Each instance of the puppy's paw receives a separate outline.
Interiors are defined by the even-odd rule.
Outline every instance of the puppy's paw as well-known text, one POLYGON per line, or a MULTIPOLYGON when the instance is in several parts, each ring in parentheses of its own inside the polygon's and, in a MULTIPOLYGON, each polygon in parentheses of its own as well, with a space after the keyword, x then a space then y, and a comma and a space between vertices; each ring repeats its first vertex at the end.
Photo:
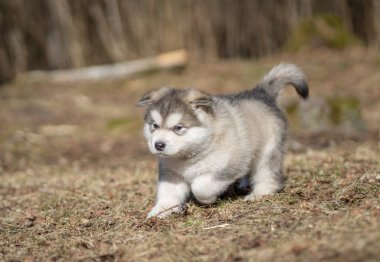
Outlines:
POLYGON ((262 195, 257 195, 253 193, 251 193, 247 195, 244 197, 245 202, 246 201, 255 201, 260 199, 261 197, 262 199, 262 195))
POLYGON ((247 201, 256 201, 262 199, 264 197, 268 196, 272 196, 276 193, 272 192, 268 192, 264 193, 260 192, 253 192, 249 194, 244 197, 244 200, 247 201))
POLYGON ((167 207, 159 205, 157 205, 148 213, 147 218, 157 217, 162 219, 167 217, 171 214, 174 213, 178 213, 180 214, 184 212, 184 210, 182 206, 178 205, 172 206, 167 207))

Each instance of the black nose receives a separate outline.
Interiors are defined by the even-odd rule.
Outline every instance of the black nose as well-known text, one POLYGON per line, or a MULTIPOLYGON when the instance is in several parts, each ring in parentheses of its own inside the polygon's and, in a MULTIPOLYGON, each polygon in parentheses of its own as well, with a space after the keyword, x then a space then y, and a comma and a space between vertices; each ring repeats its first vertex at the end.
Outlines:
POLYGON ((166 144, 162 142, 156 142, 155 144, 155 148, 159 151, 163 151, 165 148, 166 144))

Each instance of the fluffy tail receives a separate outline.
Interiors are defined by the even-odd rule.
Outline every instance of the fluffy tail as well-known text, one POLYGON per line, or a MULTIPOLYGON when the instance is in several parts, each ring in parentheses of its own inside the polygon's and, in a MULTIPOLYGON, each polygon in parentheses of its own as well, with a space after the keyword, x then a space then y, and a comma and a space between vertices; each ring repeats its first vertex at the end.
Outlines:
POLYGON ((293 64, 289 64, 281 63, 273 68, 267 75, 265 75, 258 86, 259 89, 263 89, 266 93, 275 98, 277 97, 280 90, 287 85, 291 85, 294 86, 299 96, 305 99, 308 97, 309 92, 307 83, 306 78, 304 74, 300 68, 293 64))

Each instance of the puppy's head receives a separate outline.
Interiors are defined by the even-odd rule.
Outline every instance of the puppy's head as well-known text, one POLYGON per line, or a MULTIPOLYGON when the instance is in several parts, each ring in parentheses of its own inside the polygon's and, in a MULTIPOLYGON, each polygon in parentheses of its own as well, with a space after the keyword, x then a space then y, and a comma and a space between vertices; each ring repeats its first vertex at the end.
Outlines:
POLYGON ((146 93, 136 105, 140 107, 146 107, 144 130, 144 134, 148 144, 151 153, 162 156, 171 157, 190 157, 197 154, 203 150, 210 140, 212 129, 210 125, 213 118, 213 104, 212 97, 207 93, 194 89, 178 89, 165 87, 157 90, 146 93))

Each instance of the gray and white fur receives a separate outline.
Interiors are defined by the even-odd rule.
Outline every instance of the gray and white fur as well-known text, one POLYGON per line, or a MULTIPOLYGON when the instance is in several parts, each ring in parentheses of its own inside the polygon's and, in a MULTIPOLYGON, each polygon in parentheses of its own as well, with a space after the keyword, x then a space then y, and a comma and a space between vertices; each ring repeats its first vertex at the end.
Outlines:
POLYGON ((287 123, 285 115, 276 103, 276 99, 281 89, 288 85, 294 86, 298 94, 305 100, 308 96, 308 88, 305 76, 299 68, 292 64, 280 64, 271 70, 254 89, 244 91, 240 93, 228 95, 212 95, 194 88, 180 89, 165 87, 145 94, 136 106, 146 107, 144 132, 150 151, 158 157, 159 167, 159 177, 156 203, 147 217, 157 216, 162 218, 174 212, 181 212, 184 205, 191 193, 202 204, 213 204, 233 183, 238 183, 243 187, 249 185, 252 190, 244 199, 252 200, 264 195, 270 195, 282 190, 284 181, 282 167, 287 129, 287 123))

